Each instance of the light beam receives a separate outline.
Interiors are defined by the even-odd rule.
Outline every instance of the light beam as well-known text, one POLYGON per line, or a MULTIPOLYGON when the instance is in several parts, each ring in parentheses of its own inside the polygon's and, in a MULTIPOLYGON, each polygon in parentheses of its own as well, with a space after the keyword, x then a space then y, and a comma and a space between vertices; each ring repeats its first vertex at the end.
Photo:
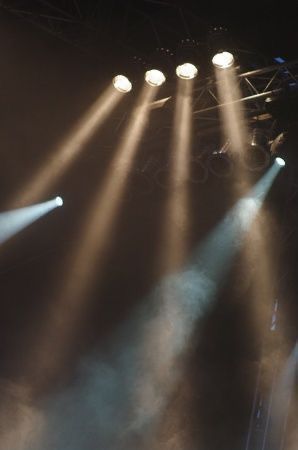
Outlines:
MULTIPOLYGON (((28 378, 34 377, 33 373, 41 372, 50 377, 55 371, 69 350, 73 337, 76 332, 83 315, 88 309, 86 299, 96 277, 97 283, 101 276, 107 250, 113 238, 113 229, 136 153, 147 124, 151 107, 151 103, 156 94, 158 89, 145 85, 136 104, 109 169, 106 174, 101 187, 91 203, 89 211, 84 218, 79 234, 78 241, 62 265, 66 270, 62 285, 55 300, 51 303, 50 310, 46 312, 46 316, 38 340, 33 346, 33 355, 34 367, 31 366, 31 358, 29 358, 29 366, 27 372, 28 378), (53 345, 55 349, 52 360, 49 356, 53 352, 53 345)), ((35 379, 37 385, 39 380, 35 379)))
POLYGON ((198 70, 196 66, 190 63, 183 63, 185 64, 178 65, 176 69, 176 75, 180 78, 186 80, 191 80, 195 78, 198 74, 198 70))
POLYGON ((19 232, 40 218, 48 213, 52 210, 62 205, 63 201, 61 197, 57 197, 49 201, 10 211, 0 213, 0 244, 6 241, 19 232))
POLYGON ((86 144, 108 117, 124 95, 115 90, 113 86, 109 86, 103 94, 98 98, 94 104, 78 123, 74 126, 66 139, 52 152, 50 156, 30 179, 13 198, 9 200, 9 207, 23 205, 38 201, 49 188, 60 179, 69 167, 78 156, 86 144))
MULTIPOLYGON (((166 277, 148 300, 152 306, 147 309, 153 311, 152 316, 141 313, 141 320, 146 319, 142 325, 134 325, 136 329, 140 330, 141 336, 137 338, 139 355, 135 357, 139 362, 144 354, 143 370, 138 369, 143 375, 135 390, 135 407, 139 414, 129 431, 146 430, 148 426, 154 426, 160 417, 177 382, 183 374, 183 357, 187 352, 191 337, 197 324, 213 306, 216 295, 221 287, 231 266, 232 261, 244 241, 244 239, 257 215, 270 188, 279 171, 275 164, 269 170, 246 196, 240 199, 224 219, 209 235, 194 254, 191 262, 183 269, 166 277)), ((135 349, 134 344, 130 342, 128 346, 135 349)))
POLYGON ((186 253, 189 228, 190 215, 189 194, 188 187, 190 167, 191 151, 192 121, 192 102, 193 82, 178 79, 178 84, 171 149, 169 173, 169 186, 167 202, 164 210, 165 218, 164 217, 161 263, 161 267, 167 271, 178 267, 182 263, 186 253))
MULTIPOLYGON (((246 197, 241 199, 199 247, 188 265, 176 273, 166 277, 138 307, 130 317, 108 341, 103 354, 99 352, 84 360, 71 386, 52 397, 42 405, 44 421, 48 424, 35 447, 34 436, 28 434, 28 449, 39 450, 40 446, 45 450, 69 447, 73 450, 82 450, 92 447, 94 442, 100 442, 104 448, 130 450, 138 444, 137 448, 168 448, 156 433, 171 395, 185 368, 185 356, 189 347, 191 336, 196 326, 213 304, 215 296, 229 269, 231 261, 243 241, 244 236, 258 213, 264 199, 278 171, 275 164, 251 191, 246 197)), ((61 344, 61 333, 59 335, 55 349, 61 344)), ((51 354, 47 350, 44 358, 49 358, 51 354)), ((65 312, 70 313, 66 303, 65 312)), ((178 448, 188 448, 185 444, 178 448)))
POLYGON ((291 401, 294 401, 295 393, 295 389, 297 385, 298 369, 298 343, 296 343, 295 347, 285 362, 283 369, 276 379, 272 390, 271 415, 271 424, 269 436, 270 446, 271 450, 279 450, 285 448, 284 445, 287 440, 291 441, 292 435, 295 435, 295 428, 287 430, 290 420, 289 421, 291 409, 291 401), (286 435, 287 431, 289 432, 288 440, 286 435))
POLYGON ((239 102, 234 102, 241 98, 241 93, 239 85, 239 80, 236 74, 236 70, 232 67, 225 70, 220 69, 215 67, 215 74, 217 82, 219 101, 223 105, 220 109, 224 133, 227 139, 230 143, 230 149, 234 157, 242 158, 246 149, 246 144, 248 140, 248 134, 245 123, 244 113, 239 102))

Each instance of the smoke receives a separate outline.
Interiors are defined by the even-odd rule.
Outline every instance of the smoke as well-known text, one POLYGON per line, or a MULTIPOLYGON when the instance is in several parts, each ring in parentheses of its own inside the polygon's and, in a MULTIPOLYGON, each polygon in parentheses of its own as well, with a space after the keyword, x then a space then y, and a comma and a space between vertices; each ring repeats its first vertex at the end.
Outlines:
MULTIPOLYGON (((192 334, 212 306, 218 289, 225 278, 229 269, 231 260, 241 244, 243 235, 248 229, 261 206, 260 193, 256 188, 253 197, 241 199, 223 221, 214 230, 194 255, 193 259, 185 269, 167 276, 140 305, 125 323, 102 343, 102 349, 82 362, 71 385, 40 404, 28 422, 26 440, 13 450, 94 450, 100 448, 110 450, 132 450, 136 448, 144 450, 156 448, 158 443, 157 436, 158 428, 168 407, 171 395, 184 373, 185 359, 190 348, 192 334), (37 417, 43 417, 42 428, 37 417)), ((169 438, 174 442, 178 438, 180 430, 173 429, 169 438)))
POLYGON ((105 448, 111 450, 131 450, 135 445, 144 449, 150 448, 154 438, 154 433, 165 410, 171 393, 183 373, 183 355, 189 345, 189 339, 194 327, 194 322, 204 315, 209 304, 210 292, 214 292, 214 286, 204 275, 200 276, 195 269, 191 268, 180 274, 172 275, 156 289, 127 323, 119 329, 117 334, 107 340, 104 346, 105 350, 86 358, 82 364, 72 385, 52 398, 44 401, 40 407, 46 418, 46 426, 43 432, 42 443, 31 440, 27 446, 20 447, 20 450, 77 450, 105 448))
POLYGON ((103 346, 104 350, 90 356, 82 362, 72 385, 43 402, 34 411, 26 402, 14 416, 15 424, 10 423, 17 445, 7 445, 8 439, 3 435, 1 449, 26 450, 94 450, 100 448, 111 450, 130 450, 134 448, 150 449, 154 438, 154 433, 166 408, 171 393, 184 370, 183 355, 187 350, 195 322, 204 315, 210 303, 210 294, 215 292, 214 284, 204 275, 200 275, 193 266, 182 273, 171 275, 144 301, 142 305, 124 325, 112 336, 108 337, 103 346), (39 417, 44 419, 41 425, 39 417), (15 419, 20 415, 20 420, 15 419))
POLYGON ((33 439, 35 442, 39 442, 39 438, 43 430, 44 422, 42 413, 39 411, 31 404, 27 389, 23 386, 9 382, 1 381, 0 386, 1 405, 0 408, 0 450, 23 450, 29 448, 28 445, 33 439))
POLYGON ((290 422, 291 402, 293 396, 294 398, 295 387, 297 384, 297 371, 298 349, 298 342, 291 354, 286 361, 283 369, 275 383, 271 407, 271 418, 270 441, 270 448, 278 450, 284 448, 284 443, 286 431, 289 431, 290 438, 294 433, 296 428, 289 427, 287 422, 290 422))

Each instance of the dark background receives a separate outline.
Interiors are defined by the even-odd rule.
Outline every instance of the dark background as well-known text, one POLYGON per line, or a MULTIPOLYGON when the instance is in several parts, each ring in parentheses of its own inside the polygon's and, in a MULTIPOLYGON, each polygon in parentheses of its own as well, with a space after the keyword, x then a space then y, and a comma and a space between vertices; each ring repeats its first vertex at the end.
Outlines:
MULTIPOLYGON (((220 7, 199 2, 93 1, 78 2, 83 22, 70 29, 64 29, 69 41, 65 42, 33 23, 9 11, 17 2, 6 1, 0 11, 0 120, 1 163, 0 168, 0 205, 5 208, 10 197, 24 185, 34 171, 51 153, 74 123, 97 97, 116 71, 126 71, 126 64, 135 54, 146 60, 160 44, 175 51, 182 38, 189 37, 201 39, 212 24, 222 24, 228 27, 239 45, 255 53, 257 63, 270 64, 277 55, 291 61, 297 57, 297 28, 295 11, 280 2, 239 3, 235 7, 224 2, 220 7), (92 24, 92 32, 85 33, 86 24, 92 24), (183 17, 175 6, 183 8, 183 17)), ((87 145, 82 154, 59 182, 48 191, 45 200, 61 193, 65 202, 64 207, 52 212, 2 246, 0 254, 1 315, 0 322, 0 377, 16 383, 21 378, 27 352, 36 335, 43 312, 51 300, 51 292, 62 275, 57 268, 77 238, 76 227, 101 179, 125 122, 132 100, 128 97, 109 121, 104 132, 98 132, 87 145)), ((206 450, 243 448, 251 406, 258 360, 260 353, 249 318, 250 286, 253 268, 246 268, 240 277, 237 262, 218 299, 217 305, 195 337, 186 377, 177 388, 168 410, 186 401, 190 412, 179 427, 187 429, 193 440, 203 441, 206 450)), ((103 286, 93 286, 90 311, 69 355, 60 368, 45 384, 42 392, 35 393, 36 398, 64 387, 71 381, 81 357, 101 345, 102 339, 120 323, 156 283, 155 258, 160 244, 161 213, 166 191, 155 179, 161 160, 155 156, 161 152, 167 157, 168 127, 171 122, 171 106, 164 115, 162 109, 153 112, 148 133, 156 127, 161 127, 163 139, 150 141, 145 135, 136 161, 129 188, 122 203, 116 235, 109 257, 103 286), (151 168, 145 176, 140 176, 140 170, 147 164, 151 168)), ((268 200, 278 231, 274 231, 274 240, 279 242, 278 259, 277 294, 282 300, 287 347, 291 348, 297 338, 297 188, 297 167, 296 148, 291 145, 291 165, 278 178, 268 200)), ((205 183, 192 183, 192 235, 189 253, 224 214, 231 203, 228 193, 228 181, 210 176, 205 183), (219 192, 225 201, 218 202, 219 192)), ((39 11, 38 2, 26 2, 26 8, 39 11)), ((67 7, 67 2, 55 2, 60 6, 67 7)), ((194 155, 198 150, 194 139, 194 155)), ((170 416, 164 415, 166 424, 170 416)))

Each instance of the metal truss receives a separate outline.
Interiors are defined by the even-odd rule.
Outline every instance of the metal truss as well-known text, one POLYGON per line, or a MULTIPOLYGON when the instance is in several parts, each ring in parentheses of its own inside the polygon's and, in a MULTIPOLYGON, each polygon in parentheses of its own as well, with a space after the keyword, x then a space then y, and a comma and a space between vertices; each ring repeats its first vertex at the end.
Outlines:
POLYGON ((23 0, 0 0, 0 8, 8 12, 17 16, 25 21, 29 22, 41 29, 63 41, 73 45, 83 50, 88 52, 90 46, 90 42, 96 37, 96 19, 97 9, 94 7, 87 10, 82 8, 79 0, 63 0, 59 1, 49 0, 33 0, 29 1, 23 0))
MULTIPOLYGON (((130 0, 112 0, 108 2, 97 0, 0 0, 0 8, 5 10, 29 22, 62 40, 69 43, 98 58, 100 54, 98 50, 101 43, 118 48, 118 53, 122 53, 123 48, 131 57, 137 54, 146 57, 158 46, 169 48, 187 37, 191 39, 195 37, 194 30, 200 29, 205 40, 208 24, 202 21, 190 11, 166 1, 140 1, 137 9, 134 2, 130 0), (156 7, 160 13, 153 15, 147 10, 148 4, 152 8, 156 7)), ((262 121, 263 127, 271 127, 273 122, 272 118, 265 108, 265 99, 270 96, 279 93, 287 86, 298 81, 298 61, 282 63, 239 74, 238 79, 239 87, 243 97, 237 101, 242 103, 244 111, 250 122, 262 121)), ((215 78, 209 77, 198 81, 194 96, 194 109, 195 127, 201 132, 212 132, 220 128, 220 117, 218 113, 223 106, 218 99, 217 84, 215 78)), ((172 92, 168 91, 168 98, 159 100, 155 107, 171 107, 171 100, 172 92)), ((254 63, 254 55, 250 54, 249 59, 254 63)), ((170 90, 175 89, 174 84, 169 83, 170 90)), ((171 48, 171 52, 175 53, 175 49, 171 48)))
MULTIPOLYGON (((243 95, 243 97, 235 101, 245 105, 244 109, 247 116, 252 121, 269 120, 273 118, 266 112, 264 100, 269 97, 283 92, 286 87, 294 84, 298 84, 298 60, 281 64, 277 64, 267 67, 239 74, 238 79, 239 88, 243 95)), ((216 112, 226 105, 219 102, 217 91, 217 83, 215 79, 207 78, 200 83, 200 85, 196 91, 196 95, 194 101, 195 108, 194 115, 196 119, 210 125, 214 124, 214 122, 219 122, 220 118, 216 112)))
POLYGON ((98 58, 98 49, 101 42, 112 42, 121 48, 139 56, 143 56, 157 47, 168 47, 170 43, 193 37, 193 29, 207 30, 209 25, 204 21, 200 19, 192 12, 167 1, 158 1, 140 0, 138 6, 131 0, 112 0, 108 1, 100 0, 0 0, 0 8, 42 29, 48 33, 98 58), (153 18, 151 12, 155 9, 162 13, 153 18), (147 40, 144 46, 144 36, 147 40), (142 33, 143 38, 139 39, 142 33))

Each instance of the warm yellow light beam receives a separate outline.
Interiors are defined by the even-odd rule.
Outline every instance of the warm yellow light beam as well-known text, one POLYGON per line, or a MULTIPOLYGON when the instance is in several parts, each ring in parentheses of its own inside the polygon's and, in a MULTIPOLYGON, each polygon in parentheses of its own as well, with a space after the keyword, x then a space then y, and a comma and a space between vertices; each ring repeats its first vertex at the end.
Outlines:
MULTIPOLYGON (((190 262, 176 272, 166 276, 146 300, 146 302, 152 302, 151 309, 147 307, 147 317, 144 313, 139 316, 140 320, 146 319, 142 327, 138 324, 129 328, 142 331, 136 343, 129 342, 129 346, 126 351, 139 351, 133 360, 138 362, 138 370, 137 374, 141 374, 139 381, 134 383, 134 407, 138 414, 138 419, 133 424, 137 430, 142 424, 145 416, 146 420, 155 423, 161 418, 178 382, 183 379, 184 371, 186 367, 184 357, 187 357, 193 331, 210 311, 215 302, 217 293, 226 279, 232 263, 253 223, 259 214, 266 196, 280 169, 275 164, 248 193, 235 204, 225 217, 210 233, 194 253, 190 262)), ((180 413, 185 417, 187 404, 181 410, 175 409, 176 417, 180 413)), ((165 436, 168 430, 163 430, 165 436)), ((161 448, 167 448, 164 444, 161 448)))
MULTIPOLYGON (((158 269, 165 273, 174 272, 181 268, 185 262, 188 244, 189 223, 190 211, 188 186, 190 165, 192 128, 192 102, 193 80, 183 80, 178 78, 177 92, 172 137, 169 173, 169 189, 164 210, 164 219, 162 231, 161 254, 157 257, 161 260, 158 269)), ((158 305, 159 314, 150 324, 150 318, 144 327, 144 336, 140 339, 141 347, 141 354, 145 356, 147 366, 141 379, 136 385, 134 401, 138 409, 145 412, 148 417, 158 416, 165 405, 165 399, 169 398, 177 380, 173 380, 171 369, 176 363, 176 350, 185 335, 180 326, 176 327, 176 321, 181 315, 181 307, 185 299, 180 297, 181 291, 173 289, 172 283, 164 283, 158 290, 155 300, 158 305), (155 393, 160 391, 159 400, 157 403, 155 393)), ((176 411, 178 417, 181 411, 176 411)), ((135 426, 139 425, 136 420, 135 426)))
POLYGON ((78 123, 73 128, 66 139, 55 149, 49 158, 45 161, 40 169, 37 169, 37 173, 30 179, 14 197, 9 203, 9 207, 30 204, 39 200, 51 185, 61 177, 76 158, 86 144, 92 137, 97 129, 102 125, 124 95, 117 91, 113 86, 109 86, 101 96, 96 101, 90 109, 78 123))
POLYGON ((165 212, 164 239, 162 261, 162 266, 165 270, 177 268, 182 263, 186 253, 190 212, 188 187, 191 153, 192 117, 192 103, 193 81, 178 79, 178 88, 175 109, 172 142, 172 149, 169 172, 169 192, 165 212))
MULTIPOLYGON (((243 251, 243 270, 245 274, 246 286, 250 286, 251 298, 249 316, 249 322, 253 327, 254 338, 259 345, 263 345, 264 333, 268 326, 272 312, 272 306, 276 293, 276 283, 278 271, 277 263, 278 241, 274 240, 274 235, 277 231, 273 215, 268 211, 262 209, 251 227, 246 239, 243 251)), ((224 69, 215 69, 218 86, 219 101, 225 104, 221 109, 221 115, 225 134, 230 143, 230 150, 235 162, 234 179, 232 185, 232 192, 236 198, 244 194, 252 187, 252 175, 245 167, 245 155, 248 150, 248 135, 244 112, 239 101, 242 97, 236 72, 234 68, 224 69)), ((260 389, 266 391, 274 375, 274 350, 265 347, 260 361, 263 366, 262 373, 263 378, 260 382, 260 389)), ((281 168, 282 160, 277 160, 268 171, 267 180, 271 183, 270 175, 274 177, 281 168)), ((263 181, 267 178, 263 177, 263 181)))
POLYGON ((121 139, 110 167, 105 176, 102 187, 94 200, 89 213, 86 217, 83 227, 83 241, 80 242, 80 247, 75 249, 76 256, 71 258, 73 268, 76 268, 77 275, 74 280, 70 275, 72 288, 77 292, 85 289, 92 277, 92 267, 95 260, 101 261, 105 250, 109 241, 109 236, 112 235, 112 228, 123 194, 128 177, 133 164, 137 149, 149 118, 150 104, 156 94, 156 89, 146 85, 143 89, 139 100, 132 114, 126 130, 121 139))
POLYGON ((217 83, 219 100, 221 104, 225 104, 220 108, 224 132, 230 143, 230 148, 234 156, 240 156, 244 153, 247 140, 247 132, 245 122, 244 112, 240 103, 238 102, 232 103, 242 98, 237 75, 234 68, 230 68, 223 70, 215 68, 215 72, 217 83))
POLYGON ((36 372, 36 368, 48 377, 55 371, 68 351, 73 337, 84 314, 88 309, 86 305, 86 300, 94 278, 100 278, 107 248, 113 237, 113 228, 115 220, 138 147, 148 121, 152 101, 158 90, 145 84, 136 106, 133 111, 125 132, 121 139, 110 167, 106 174, 102 187, 93 200, 89 213, 84 219, 77 244, 62 265, 67 268, 61 289, 46 316, 43 328, 35 345, 33 358, 35 368, 30 365, 28 376, 32 377, 36 372))

